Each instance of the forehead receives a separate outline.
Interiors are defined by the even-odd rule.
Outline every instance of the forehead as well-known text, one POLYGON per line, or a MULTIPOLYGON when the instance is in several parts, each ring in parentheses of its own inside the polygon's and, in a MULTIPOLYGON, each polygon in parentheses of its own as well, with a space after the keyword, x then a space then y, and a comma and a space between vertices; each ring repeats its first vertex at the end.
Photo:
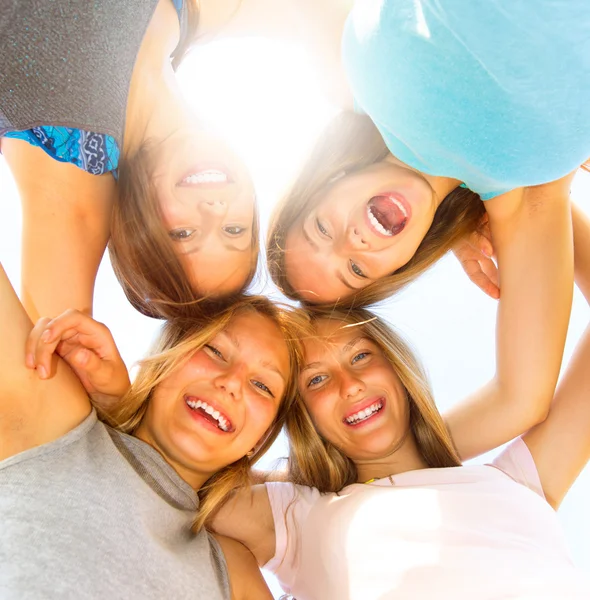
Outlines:
POLYGON ((252 310, 246 310, 238 313, 231 319, 227 326, 221 333, 228 337, 230 341, 236 348, 249 356, 252 360, 272 364, 283 372, 288 372, 290 365, 289 353, 284 334, 276 323, 269 317, 252 310))
POLYGON ((232 251, 221 249, 214 255, 209 252, 197 252, 179 257, 188 276, 194 290, 200 294, 228 294, 236 292, 242 289, 249 277, 256 251, 249 248, 245 251, 232 251))
POLYGON ((343 350, 347 344, 351 344, 359 338, 368 339, 362 325, 351 325, 343 321, 334 319, 320 319, 314 323, 314 331, 315 335, 304 342, 304 349, 306 357, 312 354, 322 353, 327 351, 332 352, 343 350))

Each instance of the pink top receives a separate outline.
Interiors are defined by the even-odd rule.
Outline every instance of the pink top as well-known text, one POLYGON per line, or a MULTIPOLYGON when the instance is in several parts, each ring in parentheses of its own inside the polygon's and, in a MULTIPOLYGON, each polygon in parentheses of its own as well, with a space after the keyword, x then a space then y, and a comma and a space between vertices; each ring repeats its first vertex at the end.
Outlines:
POLYGON ((590 582, 573 565, 555 512, 545 500, 534 461, 525 443, 518 438, 490 465, 414 470, 368 484, 352 484, 336 494, 321 495, 316 489, 285 483, 266 483, 276 529, 276 555, 264 566, 277 576, 284 590, 299 600, 447 599, 458 600, 590 598, 590 582))

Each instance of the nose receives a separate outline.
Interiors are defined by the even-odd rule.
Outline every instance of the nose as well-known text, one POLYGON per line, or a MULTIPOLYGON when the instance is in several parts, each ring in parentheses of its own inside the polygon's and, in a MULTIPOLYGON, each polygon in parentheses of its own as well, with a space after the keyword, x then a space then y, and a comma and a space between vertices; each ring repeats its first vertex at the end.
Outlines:
POLYGON ((214 386, 219 390, 229 395, 234 400, 241 400, 243 387, 242 386, 242 379, 239 370, 235 368, 229 368, 217 374, 214 380, 214 386))
POLYGON ((215 199, 209 199, 203 200, 199 203, 199 208, 203 213, 207 215, 220 217, 225 215, 227 211, 228 205, 225 200, 215 199))
POLYGON ((365 391, 366 387, 363 381, 354 374, 347 371, 342 371, 340 379, 340 394, 342 398, 351 398, 365 391))
POLYGON ((361 232, 357 227, 353 226, 349 226, 345 232, 342 241, 342 246, 344 250, 348 252, 355 251, 368 250, 369 246, 368 242, 364 239, 361 232))

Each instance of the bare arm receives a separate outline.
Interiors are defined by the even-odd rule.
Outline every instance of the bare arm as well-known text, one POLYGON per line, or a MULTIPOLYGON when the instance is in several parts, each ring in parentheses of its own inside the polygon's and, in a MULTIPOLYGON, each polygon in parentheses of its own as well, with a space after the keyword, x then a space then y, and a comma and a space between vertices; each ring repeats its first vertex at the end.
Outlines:
POLYGON ((569 190, 572 175, 551 184, 515 191, 487 202, 486 206, 500 273, 501 293, 497 322, 496 375, 487 385, 448 413, 446 420, 461 457, 467 459, 496 447, 528 430, 546 417, 553 395, 559 372, 571 306, 573 282, 573 250, 569 190))
POLYGON ((222 536, 217 535, 215 536, 223 551, 227 562, 231 588, 231 596, 232 600, 272 600, 272 596, 260 571, 253 555, 245 546, 235 540, 222 536))
POLYGON ((230 537, 244 544, 254 556, 259 565, 264 565, 274 556, 276 543, 274 522, 270 502, 265 485, 256 485, 249 489, 239 490, 221 509, 216 515, 211 524, 212 530, 219 534, 230 537))
MULTIPOLYGON (((590 325, 581 338, 553 399, 547 419, 529 431, 523 438, 533 456, 547 500, 554 508, 558 508, 565 495, 590 458, 590 325)), ((574 205, 572 211, 574 230, 575 265, 576 283, 590 304, 590 220, 574 205)))
POLYGON ((0 265, 0 320, 1 324, 0 347, 0 460, 60 437, 78 425, 90 412, 89 400, 76 377, 62 361, 58 361, 56 377, 47 381, 41 380, 24 365, 25 344, 32 325, 25 311, 17 297, 2 267, 0 265))
POLYGON ((2 151, 16 181, 21 199, 23 216, 22 281, 22 301, 31 319, 35 321, 41 316, 55 316, 72 307, 91 314, 95 277, 109 237, 111 211, 116 194, 116 185, 112 175, 94 176, 72 165, 58 162, 41 150, 21 140, 6 138, 2 140, 2 151))

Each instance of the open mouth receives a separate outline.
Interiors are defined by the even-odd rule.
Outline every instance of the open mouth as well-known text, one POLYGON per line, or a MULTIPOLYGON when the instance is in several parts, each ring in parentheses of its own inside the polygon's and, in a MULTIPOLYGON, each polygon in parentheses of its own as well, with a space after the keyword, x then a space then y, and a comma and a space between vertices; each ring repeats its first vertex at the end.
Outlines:
POLYGON ((233 179, 225 169, 214 167, 201 168, 195 167, 183 177, 177 184, 177 186, 182 187, 207 186, 214 186, 223 185, 229 183, 233 183, 233 179))
POLYGON ((390 237, 397 235, 404 229, 411 215, 409 207, 404 200, 392 194, 374 196, 370 199, 367 205, 367 218, 372 229, 380 235, 390 237))
POLYGON ((221 431, 225 433, 230 433, 234 431, 234 427, 228 417, 206 402, 191 396, 185 396, 185 402, 189 408, 208 422, 217 427, 221 431))
POLYGON ((369 420, 381 412, 385 404, 383 399, 379 399, 374 402, 350 415, 344 418, 345 423, 350 426, 356 426, 369 420))

